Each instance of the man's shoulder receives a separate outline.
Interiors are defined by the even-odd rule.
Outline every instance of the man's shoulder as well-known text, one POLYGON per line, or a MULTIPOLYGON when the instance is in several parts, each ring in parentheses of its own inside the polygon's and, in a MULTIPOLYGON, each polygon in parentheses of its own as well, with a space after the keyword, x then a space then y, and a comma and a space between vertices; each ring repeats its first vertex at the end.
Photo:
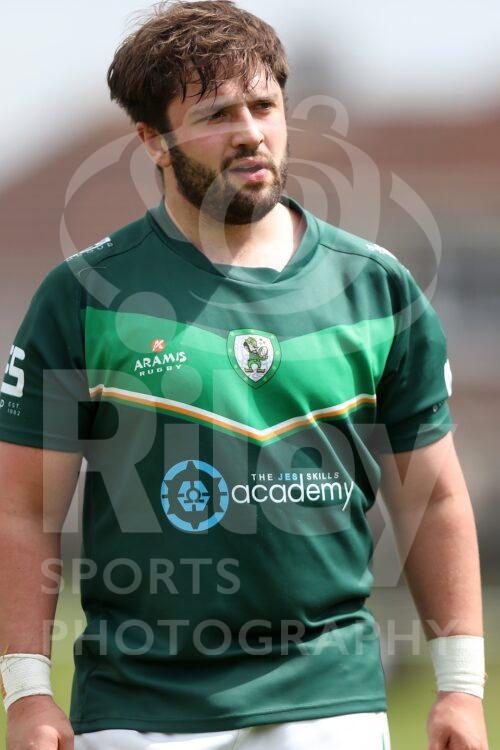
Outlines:
POLYGON ((151 228, 145 215, 111 232, 105 237, 67 257, 65 263, 73 269, 80 267, 95 266, 104 260, 108 260, 122 255, 139 247, 151 232, 151 228))
POLYGON ((408 274, 408 270, 397 257, 395 253, 371 240, 347 231, 339 227, 329 223, 315 216, 319 231, 320 244, 336 253, 346 257, 347 262, 352 262, 353 258, 358 258, 361 263, 366 263, 371 270, 398 277, 403 273, 408 274))
MULTIPOLYGON (((103 277, 114 276, 113 268, 119 269, 113 264, 121 258, 125 264, 135 261, 129 251, 142 250, 142 243, 146 241, 152 230, 145 215, 121 227, 90 245, 70 255, 49 270, 43 278, 35 292, 35 298, 49 303, 59 301, 63 298, 78 298, 81 294, 83 287, 88 287, 94 270, 98 271, 99 275, 103 277)), ((128 272, 128 268, 120 268, 121 273, 128 272)))

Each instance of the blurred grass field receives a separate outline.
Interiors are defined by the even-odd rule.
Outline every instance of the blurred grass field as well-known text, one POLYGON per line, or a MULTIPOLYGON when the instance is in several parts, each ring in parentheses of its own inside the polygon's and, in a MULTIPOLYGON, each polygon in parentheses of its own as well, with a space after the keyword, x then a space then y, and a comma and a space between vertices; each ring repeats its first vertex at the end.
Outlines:
MULTIPOLYGON (((387 686, 389 710, 389 720, 392 744, 391 750, 427 750, 426 727, 427 716, 434 699, 434 678, 431 665, 421 658, 410 664, 406 662, 395 669, 387 686)), ((58 629, 53 644, 52 686, 56 702, 68 713, 73 669, 72 647, 74 639, 82 630, 84 619, 77 595, 63 592, 60 597, 57 613, 58 629), (68 635, 62 637, 66 630, 68 635)), ((500 746, 500 662, 495 658, 491 664, 487 659, 488 680, 484 703, 490 746, 490 750, 498 750, 500 746)), ((500 644, 500 629, 496 620, 496 608, 493 619, 485 607, 485 631, 487 638, 487 652, 497 655, 500 644)), ((5 713, 1 712, 0 729, 1 747, 5 747, 4 739, 6 730, 5 713)))

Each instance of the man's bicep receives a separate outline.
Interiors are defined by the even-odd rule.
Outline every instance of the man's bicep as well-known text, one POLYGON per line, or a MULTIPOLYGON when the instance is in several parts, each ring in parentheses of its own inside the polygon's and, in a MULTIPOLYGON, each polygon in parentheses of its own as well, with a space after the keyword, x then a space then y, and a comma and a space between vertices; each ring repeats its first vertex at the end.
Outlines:
POLYGON ((383 500, 391 515, 423 509, 431 501, 438 501, 442 498, 467 494, 465 482, 455 448, 452 432, 448 432, 444 437, 430 444, 412 451, 382 454, 378 457, 381 470, 381 481, 380 488, 383 500))
POLYGON ((0 441, 0 514, 12 514, 29 518, 47 520, 51 530, 61 529, 67 514, 77 483, 83 454, 41 449, 0 441))

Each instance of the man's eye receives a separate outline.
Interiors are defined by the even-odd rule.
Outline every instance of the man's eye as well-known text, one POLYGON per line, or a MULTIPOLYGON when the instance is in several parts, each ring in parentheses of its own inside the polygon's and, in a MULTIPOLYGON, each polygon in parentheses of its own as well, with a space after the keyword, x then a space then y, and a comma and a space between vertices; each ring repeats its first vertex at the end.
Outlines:
MULTIPOLYGON (((217 120, 226 115, 226 110, 221 110, 214 113, 206 118, 209 121, 217 120)), ((272 103, 267 101, 257 102, 256 106, 259 108, 263 108, 266 111, 272 108, 272 103)))

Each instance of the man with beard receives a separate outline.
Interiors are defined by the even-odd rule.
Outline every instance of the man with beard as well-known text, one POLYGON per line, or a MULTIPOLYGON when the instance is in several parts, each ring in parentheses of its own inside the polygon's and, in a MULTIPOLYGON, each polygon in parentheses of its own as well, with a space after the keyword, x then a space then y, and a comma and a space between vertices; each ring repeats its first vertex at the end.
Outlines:
POLYGON ((157 207, 54 269, 40 287, 13 346, 2 388, 0 469, 2 476, 2 608, 0 664, 9 723, 8 750, 36 747, 42 750, 224 750, 302 750, 311 746, 339 750, 390 750, 384 678, 374 618, 364 603, 370 594, 372 542, 366 516, 380 483, 403 551, 419 535, 404 563, 437 671, 438 693, 428 724, 430 748, 487 748, 482 706, 484 667, 479 569, 474 519, 450 432, 451 372, 439 319, 407 270, 386 250, 326 223, 284 193, 287 174, 286 54, 272 27, 227 0, 163 4, 118 49, 107 75, 112 97, 125 109, 162 176, 164 194, 157 207), (45 591, 44 560, 59 556, 60 531, 83 454, 88 461, 83 517, 83 557, 95 563, 93 576, 82 576, 81 593, 88 626, 76 642, 70 722, 53 701, 50 684, 50 642, 45 625, 53 620, 56 596, 45 591), (154 561, 166 559, 179 573, 177 592, 155 597, 133 580, 154 561), (225 559, 237 566, 236 585, 224 589, 214 576, 182 576, 186 558, 205 570, 225 559), (264 502, 267 485, 300 475, 304 502, 264 502), (348 503, 324 496, 322 486, 303 477, 335 475, 352 490, 348 503), (250 337, 265 356, 257 368, 248 366, 250 337), (233 488, 244 485, 251 491, 251 503, 234 503, 233 488), (134 373, 138 360, 152 365, 134 373))

